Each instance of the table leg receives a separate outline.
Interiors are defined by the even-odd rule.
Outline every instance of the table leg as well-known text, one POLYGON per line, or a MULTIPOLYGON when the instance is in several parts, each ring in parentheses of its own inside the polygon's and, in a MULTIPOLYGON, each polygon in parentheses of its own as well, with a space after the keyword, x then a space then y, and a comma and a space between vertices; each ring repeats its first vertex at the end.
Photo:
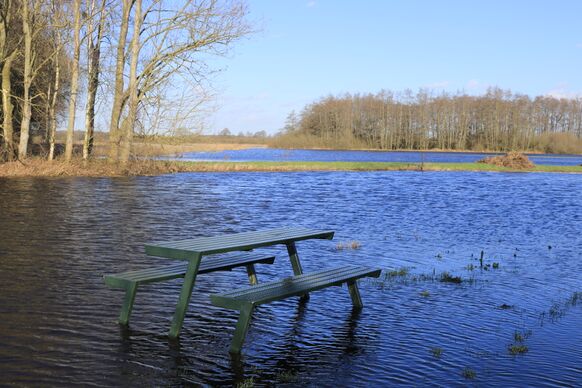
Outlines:
POLYGON ((195 255, 190 261, 184 279, 183 284, 169 333, 169 338, 177 338, 181 329, 186 311, 189 303, 201 259, 201 255, 195 255))
MULTIPOLYGON (((303 274, 303 272, 297 251, 295 243, 292 241, 286 243, 286 245, 289 256, 293 270, 295 276, 303 274)), ((301 296, 301 300, 305 300, 309 299, 309 294, 307 293, 301 296)))
POLYGON ((119 318, 119 323, 123 325, 128 325, 129 320, 132 310, 135 299, 137 288, 137 283, 132 283, 126 290, 126 294, 119 318))
POLYGON ((363 307, 363 305, 356 280, 353 281, 347 283, 348 287, 349 293, 351 297, 353 305, 355 308, 359 309, 363 307))
POLYGON ((254 307, 252 303, 250 303, 242 306, 240 310, 239 320, 238 320, 234 334, 231 344, 229 352, 232 354, 236 354, 241 352, 242 346, 247 333, 249 328, 250 321, 252 316, 253 308, 254 307))
POLYGON ((250 264, 246 266, 248 276, 250 284, 253 285, 257 285, 258 283, 258 281, 254 265, 252 264, 250 264))

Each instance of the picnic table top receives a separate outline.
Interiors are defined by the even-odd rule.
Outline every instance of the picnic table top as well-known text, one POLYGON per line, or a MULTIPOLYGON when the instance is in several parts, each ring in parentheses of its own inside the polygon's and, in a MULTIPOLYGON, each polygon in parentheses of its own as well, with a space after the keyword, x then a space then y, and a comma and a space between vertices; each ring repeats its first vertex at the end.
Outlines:
POLYGON ((335 231, 311 229, 300 227, 285 227, 273 229, 238 233, 225 234, 212 237, 202 237, 184 240, 155 242, 144 246, 148 255, 181 260, 189 260, 198 255, 207 255, 234 251, 247 250, 267 246, 310 239, 332 239, 335 231))

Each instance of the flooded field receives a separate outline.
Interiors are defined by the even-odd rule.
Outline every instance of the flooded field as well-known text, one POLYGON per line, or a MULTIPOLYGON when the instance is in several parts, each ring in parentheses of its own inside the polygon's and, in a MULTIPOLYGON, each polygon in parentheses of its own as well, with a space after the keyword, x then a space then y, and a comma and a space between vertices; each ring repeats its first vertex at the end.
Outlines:
MULTIPOLYGON (((313 172, 305 173, 203 173, 131 178, 13 179, 0 182, 0 383, 30 385, 176 385, 187 384, 230 385, 243 383, 259 385, 287 383, 318 386, 434 385, 545 386, 582 385, 582 178, 572 174, 423 172, 313 172), (179 341, 169 341, 167 334, 182 281, 144 286, 138 293, 130 327, 121 329, 116 322, 124 293, 105 287, 102 274, 170 263, 162 259, 144 256, 143 245, 148 242, 285 226, 296 225, 337 231, 334 240, 297 243, 305 272, 352 263, 384 268, 382 278, 362 281, 360 288, 365 307, 361 312, 352 311, 347 288, 330 288, 314 293, 306 304, 295 298, 258 307, 241 358, 233 358, 227 353, 237 317, 236 312, 211 306, 208 294, 247 284, 245 270, 199 276, 179 341)), ((284 249, 267 249, 278 255, 274 265, 257 267, 260 282, 293 274, 284 249)))
MULTIPOLYGON (((228 150, 217 152, 190 152, 182 154, 178 160, 193 161, 199 160, 216 161, 234 161, 238 162, 257 161, 310 161, 333 162, 393 162, 416 163, 426 162, 445 163, 472 163, 491 155, 500 155, 491 153, 459 152, 427 152, 405 151, 354 151, 332 150, 309 150, 299 149, 293 150, 265 148, 252 148, 241 150, 228 150)), ((544 154, 526 154, 534 164, 573 166, 582 164, 582 155, 544 154)))

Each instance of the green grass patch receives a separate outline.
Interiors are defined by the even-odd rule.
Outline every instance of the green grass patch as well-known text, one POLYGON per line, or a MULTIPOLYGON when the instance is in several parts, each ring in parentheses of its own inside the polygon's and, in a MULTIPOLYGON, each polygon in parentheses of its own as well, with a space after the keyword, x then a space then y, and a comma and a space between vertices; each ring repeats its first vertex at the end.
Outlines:
POLYGON ((509 172, 551 172, 574 173, 582 173, 582 166, 560 166, 538 165, 531 169, 519 170, 480 163, 423 163, 383 162, 316 162, 282 161, 240 162, 194 162, 177 161, 173 163, 179 171, 185 172, 223 171, 227 172, 236 171, 300 171, 486 171, 509 172))

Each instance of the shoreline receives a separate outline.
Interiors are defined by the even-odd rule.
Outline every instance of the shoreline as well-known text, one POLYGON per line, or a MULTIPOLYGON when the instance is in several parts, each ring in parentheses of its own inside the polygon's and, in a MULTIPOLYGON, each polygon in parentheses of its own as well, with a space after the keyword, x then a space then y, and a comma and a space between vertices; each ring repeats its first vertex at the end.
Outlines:
POLYGON ((23 162, 12 162, 0 164, 0 178, 37 177, 109 177, 152 176, 177 173, 194 172, 307 172, 330 171, 352 171, 356 172, 375 171, 401 171, 434 172, 438 171, 461 172, 502 172, 525 173, 531 172, 562 173, 582 173, 582 166, 568 166, 538 165, 528 169, 515 169, 480 163, 416 163, 394 162, 238 162, 197 162, 153 160, 133 161, 124 166, 112 164, 104 160, 94 160, 87 162, 76 160, 70 163, 58 160, 51 162, 39 159, 28 159, 23 162))
MULTIPOLYGON (((411 153, 455 153, 478 154, 487 154, 494 155, 505 154, 509 151, 492 151, 460 150, 452 149, 454 150, 440 149, 421 149, 417 150, 405 149, 393 149, 361 148, 338 148, 316 147, 305 148, 299 147, 274 147, 268 146, 265 148, 288 150, 306 150, 329 151, 354 151, 377 152, 388 152, 411 153)), ((538 151, 516 151, 524 154, 531 155, 582 155, 582 154, 555 154, 538 151)))

